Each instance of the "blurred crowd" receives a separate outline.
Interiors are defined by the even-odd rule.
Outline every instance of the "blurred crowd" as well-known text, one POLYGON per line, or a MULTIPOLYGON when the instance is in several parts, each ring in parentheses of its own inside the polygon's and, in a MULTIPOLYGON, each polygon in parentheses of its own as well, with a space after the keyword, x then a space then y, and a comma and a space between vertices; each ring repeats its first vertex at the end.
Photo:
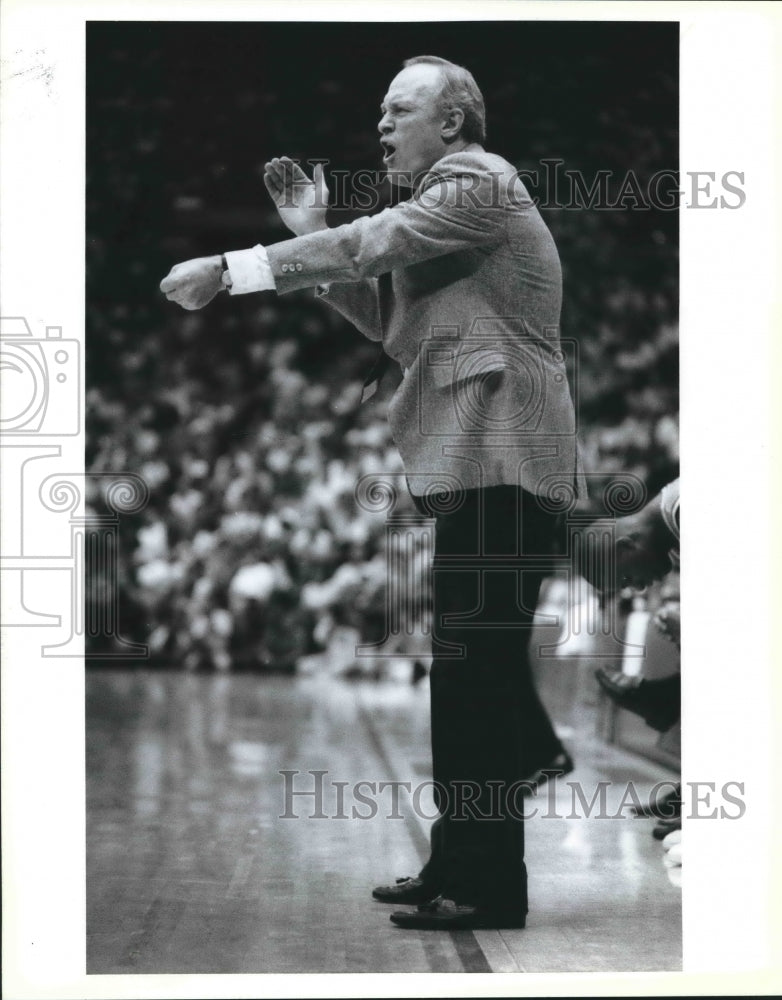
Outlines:
MULTIPOLYGON (((152 661, 194 669, 294 669, 297 662, 335 643, 382 643, 396 584, 388 574, 400 575, 398 588, 420 596, 411 626, 416 637, 426 635, 427 558, 431 550, 427 523, 421 520, 415 545, 387 531, 386 510, 356 499, 357 484, 371 474, 394 484, 396 507, 414 517, 414 509, 405 491, 400 458, 391 440, 384 410, 391 386, 377 399, 358 407, 361 381, 348 375, 328 381, 298 368, 299 345, 294 334, 276 336, 274 307, 264 302, 256 339, 247 335, 214 365, 206 365, 198 341, 226 342, 208 313, 187 316, 177 337, 162 329, 158 336, 122 343, 113 360, 124 373, 121 393, 95 383, 87 391, 88 469, 94 473, 136 472, 149 487, 146 508, 121 520, 120 626, 124 638, 148 644, 152 661), (396 555, 386 547, 396 543, 404 548, 396 555)), ((615 426, 585 428, 581 435, 587 468, 609 483, 612 473, 634 472, 644 483, 651 480, 656 466, 675 467, 677 430, 671 415, 643 416, 636 410, 615 426)), ((404 629, 384 650, 414 655, 418 648, 404 629)), ((345 668, 374 670, 379 662, 348 656, 345 668)), ((349 354, 363 352, 358 339, 349 354)))
MULTIPOLYGON (((149 386, 137 408, 94 385, 88 392, 89 469, 103 475, 134 470, 150 489, 145 509, 123 520, 120 607, 124 637, 148 643, 152 661, 194 669, 269 669, 291 671, 303 657, 345 641, 347 634, 392 653, 400 643, 409 652, 411 637, 386 636, 386 602, 397 586, 426 596, 429 535, 425 522, 408 530, 398 543, 400 557, 387 559, 385 508, 356 500, 357 482, 380 473, 393 490, 395 509, 415 511, 403 488, 402 466, 382 414, 354 412, 361 384, 353 380, 331 387, 307 377, 293 365, 296 342, 287 338, 274 343, 255 343, 225 362, 214 394, 184 360, 171 385, 168 372, 164 385, 149 386), (249 373, 251 387, 242 395, 236 383, 249 373)), ((141 348, 119 356, 131 371, 143 364, 141 348)), ((200 315, 190 317, 190 332, 209 322, 200 315)), ((150 341, 152 354, 160 352, 160 341, 150 341)))

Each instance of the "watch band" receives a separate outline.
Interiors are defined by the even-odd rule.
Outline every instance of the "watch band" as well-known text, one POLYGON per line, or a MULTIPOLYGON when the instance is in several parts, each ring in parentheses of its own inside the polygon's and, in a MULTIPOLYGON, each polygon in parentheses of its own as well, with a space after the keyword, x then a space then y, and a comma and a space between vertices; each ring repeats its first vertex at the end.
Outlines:
POLYGON ((221 264, 222 268, 221 279, 222 285, 227 289, 232 287, 232 281, 229 268, 225 254, 221 254, 221 264))

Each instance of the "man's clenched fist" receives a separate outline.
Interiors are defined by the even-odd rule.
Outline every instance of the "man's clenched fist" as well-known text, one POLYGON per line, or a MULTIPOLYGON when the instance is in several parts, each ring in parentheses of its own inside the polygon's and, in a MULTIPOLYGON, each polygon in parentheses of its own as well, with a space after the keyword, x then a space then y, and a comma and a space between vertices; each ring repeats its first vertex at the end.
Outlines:
POLYGON ((160 289, 168 299, 177 303, 186 310, 197 310, 209 303, 222 288, 222 271, 221 256, 215 256, 192 259, 175 265, 160 284, 160 289))

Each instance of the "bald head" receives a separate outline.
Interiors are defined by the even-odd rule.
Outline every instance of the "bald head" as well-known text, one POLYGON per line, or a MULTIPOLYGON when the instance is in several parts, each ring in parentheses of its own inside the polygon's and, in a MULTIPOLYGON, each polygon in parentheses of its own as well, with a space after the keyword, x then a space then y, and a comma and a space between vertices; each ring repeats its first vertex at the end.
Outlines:
POLYGON ((447 81, 441 63, 428 61, 428 56, 409 61, 392 81, 381 107, 382 117, 378 125, 384 152, 384 163, 392 183, 414 187, 423 175, 442 157, 465 147, 472 141, 464 135, 465 113, 458 104, 445 99, 447 81))
POLYGON ((436 56, 422 55, 408 59, 403 63, 404 67, 423 66, 431 66, 439 71, 440 98, 445 108, 453 106, 459 107, 464 116, 461 136, 469 142, 483 143, 486 137, 485 114, 485 106, 482 94, 471 72, 464 67, 436 56))

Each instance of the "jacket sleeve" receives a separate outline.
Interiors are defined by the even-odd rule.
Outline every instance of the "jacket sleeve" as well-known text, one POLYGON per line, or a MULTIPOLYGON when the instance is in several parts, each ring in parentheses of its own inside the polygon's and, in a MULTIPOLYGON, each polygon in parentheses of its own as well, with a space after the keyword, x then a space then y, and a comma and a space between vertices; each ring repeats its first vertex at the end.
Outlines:
POLYGON ((504 236, 509 203, 499 192, 496 177, 472 156, 455 154, 438 163, 425 180, 421 190, 410 200, 349 224, 268 245, 266 250, 279 293, 328 282, 355 282, 422 261, 468 248, 500 242, 504 236))
POLYGON ((380 341, 382 337, 378 296, 378 284, 376 278, 369 278, 349 283, 333 283, 327 288, 317 290, 318 297, 333 307, 362 333, 371 340, 380 341))

